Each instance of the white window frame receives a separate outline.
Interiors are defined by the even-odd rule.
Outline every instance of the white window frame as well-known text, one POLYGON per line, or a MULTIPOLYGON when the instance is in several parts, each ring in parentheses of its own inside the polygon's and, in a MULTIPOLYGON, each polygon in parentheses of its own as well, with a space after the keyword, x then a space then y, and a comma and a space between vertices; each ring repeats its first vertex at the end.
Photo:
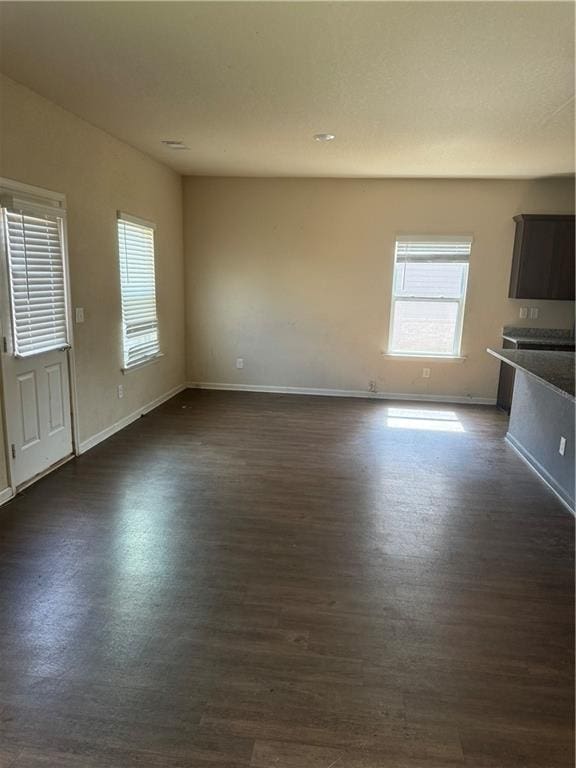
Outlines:
MULTIPOLYGON (((398 262, 398 246, 399 242, 435 241, 440 243, 453 242, 469 242, 471 252, 473 239, 470 235, 429 236, 415 235, 413 236, 397 236, 395 242, 392 278, 391 305, 387 354, 396 357, 406 357, 452 359, 461 357, 462 338, 469 272, 469 256, 465 263, 466 267, 462 272, 460 298, 436 296, 429 297, 414 295, 396 295, 396 269, 398 262), (436 353, 422 350, 400 351, 395 350, 393 346, 394 334, 394 323, 396 303, 401 301, 412 302, 428 302, 453 303, 457 305, 458 309, 452 349, 450 353, 436 353)), ((426 263, 434 263, 431 261, 422 260, 426 263)), ((447 258, 445 264, 452 261, 447 258)))
POLYGON ((121 371, 125 374, 132 372, 157 360, 163 356, 160 344, 160 335, 158 313, 158 295, 156 277, 156 224, 152 222, 122 211, 117 211, 116 228, 117 258, 120 287, 122 334, 122 362, 121 371), (142 359, 130 363, 128 359, 128 351, 125 344, 126 334, 125 306, 121 271, 121 260, 123 256, 121 252, 120 238, 117 224, 122 221, 152 230, 153 244, 154 274, 154 291, 156 331, 158 339, 158 348, 156 352, 142 359))

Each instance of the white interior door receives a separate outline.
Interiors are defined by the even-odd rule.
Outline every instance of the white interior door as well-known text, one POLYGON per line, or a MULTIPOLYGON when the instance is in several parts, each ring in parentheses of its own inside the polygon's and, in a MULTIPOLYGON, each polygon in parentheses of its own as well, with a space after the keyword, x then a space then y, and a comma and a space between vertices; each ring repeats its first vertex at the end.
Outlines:
POLYGON ((2 196, 0 210, 2 229, 2 371, 12 483, 16 488, 27 483, 73 453, 69 366, 68 361, 69 338, 64 213, 52 203, 43 206, 36 201, 24 201, 2 196))

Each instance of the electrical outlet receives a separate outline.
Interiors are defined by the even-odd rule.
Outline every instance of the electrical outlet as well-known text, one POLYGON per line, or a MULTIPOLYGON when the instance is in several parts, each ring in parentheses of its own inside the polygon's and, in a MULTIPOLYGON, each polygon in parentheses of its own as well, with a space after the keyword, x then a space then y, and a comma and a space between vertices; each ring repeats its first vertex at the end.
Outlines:
POLYGON ((77 324, 82 323, 84 323, 84 308, 80 307, 76 307, 75 312, 75 320, 77 324))
POLYGON ((567 442, 565 437, 561 437, 560 439, 559 450, 559 454, 563 456, 565 455, 566 442, 567 442))
POLYGON ((528 316, 528 308, 526 307, 520 307, 519 314, 519 318, 522 319, 526 319, 528 316))
POLYGON ((117 393, 118 399, 122 399, 124 396, 124 385, 120 384, 117 387, 117 393))
POLYGON ((243 369, 244 365, 244 361, 243 358, 237 358, 236 361, 236 368, 239 369, 243 369))
POLYGON ((422 377, 425 378, 430 378, 431 373, 431 369, 426 367, 422 369, 422 377))
POLYGON ((529 313, 530 320, 531 319, 537 319, 539 314, 539 309, 536 307, 531 307, 529 313))
POLYGON ((368 391, 372 393, 376 393, 376 381, 372 380, 370 380, 369 383, 368 391))

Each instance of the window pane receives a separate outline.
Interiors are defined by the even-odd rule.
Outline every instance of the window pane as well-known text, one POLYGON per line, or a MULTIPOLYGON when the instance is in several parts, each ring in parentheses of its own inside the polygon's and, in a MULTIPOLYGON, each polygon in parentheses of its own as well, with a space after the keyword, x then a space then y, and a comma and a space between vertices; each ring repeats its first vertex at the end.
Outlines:
POLYGON ((464 272, 467 268, 467 264, 457 263, 409 262, 396 264, 395 273, 395 291, 396 295, 427 297, 460 298, 462 291, 464 272))
POLYGON ((120 218, 118 224, 123 330, 124 364, 125 368, 140 364, 159 353, 158 322, 157 317, 154 254, 154 231, 152 227, 139 224, 120 218))
POLYGON ((457 326, 458 306, 457 302, 439 302, 400 300, 394 304, 393 333, 391 349, 395 352, 417 353, 452 354, 457 326))

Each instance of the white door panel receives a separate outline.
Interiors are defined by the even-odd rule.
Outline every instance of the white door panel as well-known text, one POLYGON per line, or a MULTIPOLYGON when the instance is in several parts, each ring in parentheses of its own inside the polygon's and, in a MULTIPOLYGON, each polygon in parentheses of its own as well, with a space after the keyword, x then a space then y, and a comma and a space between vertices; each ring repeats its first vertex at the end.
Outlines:
POLYGON ((57 350, 40 355, 21 359, 5 355, 3 363, 6 368, 5 372, 8 432, 12 446, 13 481, 16 486, 21 485, 73 453, 67 352, 57 350))
POLYGON ((49 434, 52 436, 65 427, 64 407, 65 397, 64 399, 63 377, 62 370, 63 366, 62 362, 58 362, 45 367, 48 385, 48 412, 49 434))
POLYGON ((40 440, 40 432, 37 385, 35 370, 24 372, 16 377, 18 392, 18 404, 20 412, 21 430, 21 441, 23 449, 33 445, 40 440))

